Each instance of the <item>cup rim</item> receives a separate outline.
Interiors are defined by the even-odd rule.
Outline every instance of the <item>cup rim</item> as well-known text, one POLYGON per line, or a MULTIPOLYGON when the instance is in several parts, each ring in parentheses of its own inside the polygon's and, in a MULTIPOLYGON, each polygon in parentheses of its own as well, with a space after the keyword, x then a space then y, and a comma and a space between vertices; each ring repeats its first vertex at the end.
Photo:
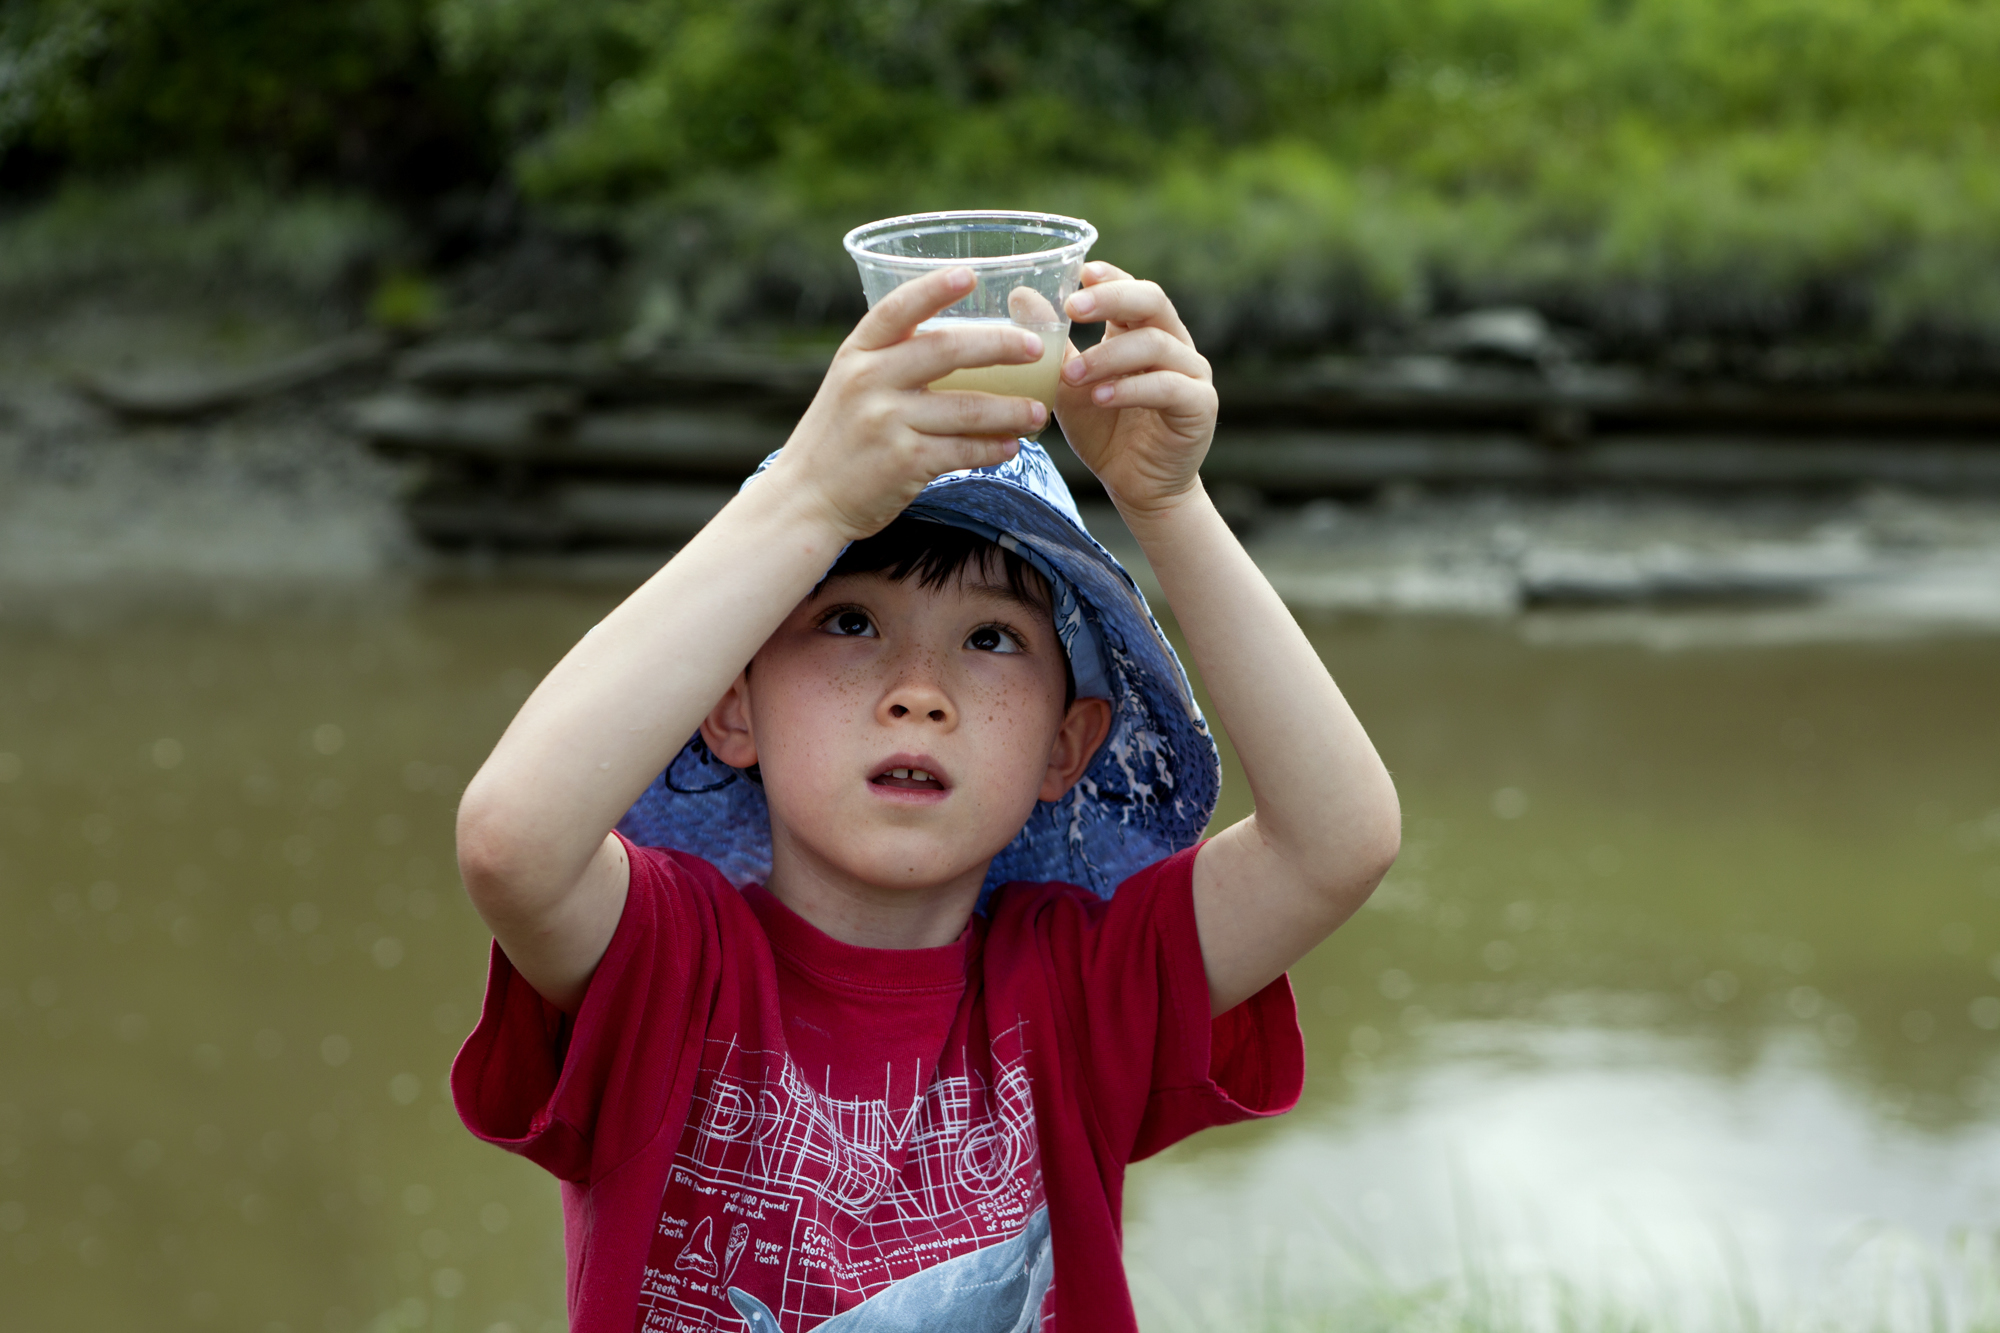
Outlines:
POLYGON ((857 263, 922 270, 967 267, 977 270, 1018 266, 1028 262, 1043 262, 1071 251, 1086 252, 1099 236, 1095 227, 1085 220, 1065 215, 1025 210, 979 209, 924 212, 879 219, 851 229, 843 238, 843 247, 857 263), (1004 256, 931 258, 887 255, 863 247, 863 235, 929 223, 963 221, 973 219, 1032 222, 1061 225, 1076 229, 1076 237, 1045 249, 1004 256))

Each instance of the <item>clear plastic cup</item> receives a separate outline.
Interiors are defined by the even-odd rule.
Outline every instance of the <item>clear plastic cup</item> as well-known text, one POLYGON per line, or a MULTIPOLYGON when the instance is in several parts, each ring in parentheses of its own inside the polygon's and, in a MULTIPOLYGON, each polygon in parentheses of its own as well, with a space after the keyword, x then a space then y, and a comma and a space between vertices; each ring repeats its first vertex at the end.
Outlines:
POLYGON ((1078 289, 1085 258, 1098 233, 1089 222, 1058 215, 1007 211, 958 211, 911 215, 872 222, 847 233, 843 244, 855 260, 869 306, 906 281, 943 269, 965 265, 975 273, 975 287, 960 301, 919 327, 928 330, 960 323, 1008 323, 1037 333, 1044 342, 1044 353, 1037 362, 960 369, 931 384, 930 388, 980 391, 1039 400, 1053 412, 1070 322, 1065 312, 1065 300, 1078 289))

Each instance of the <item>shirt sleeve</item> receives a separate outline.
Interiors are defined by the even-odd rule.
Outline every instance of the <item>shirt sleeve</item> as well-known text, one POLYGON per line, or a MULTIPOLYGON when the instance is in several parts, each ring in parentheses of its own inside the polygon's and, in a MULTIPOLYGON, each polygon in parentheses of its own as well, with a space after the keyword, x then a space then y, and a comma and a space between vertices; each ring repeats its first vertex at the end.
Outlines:
POLYGON ((1050 944, 1058 954, 1074 950, 1074 961, 1055 960, 1068 1024, 1083 1057, 1081 1074, 1098 1132, 1128 1161, 1147 1157, 1206 1127, 1280 1114, 1295 1105, 1304 1084, 1304 1049, 1288 977, 1281 976, 1244 1003, 1214 1018, 1193 908, 1192 877, 1197 846, 1158 863, 1125 880, 1109 903, 1088 903, 1070 930, 1053 930, 1050 944))
POLYGON ((680 1076, 690 1030, 698 1028, 704 1013, 702 998, 713 994, 716 926, 706 879, 720 876, 697 858, 626 843, 631 878, 619 923, 573 1020, 551 1005, 519 976, 497 942, 493 945, 482 1017, 453 1064, 451 1082, 456 1108, 473 1135, 533 1160, 561 1179, 586 1187, 608 1174, 652 1138, 680 1076))

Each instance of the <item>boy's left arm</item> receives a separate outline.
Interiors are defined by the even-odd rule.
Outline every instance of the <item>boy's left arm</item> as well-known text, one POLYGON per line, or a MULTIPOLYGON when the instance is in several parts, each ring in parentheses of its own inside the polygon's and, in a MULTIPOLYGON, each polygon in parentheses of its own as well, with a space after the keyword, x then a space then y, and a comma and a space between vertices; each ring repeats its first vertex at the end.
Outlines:
POLYGON ((1076 320, 1106 320, 1106 338, 1065 364, 1057 412, 1066 435, 1106 488, 1157 573, 1221 723, 1237 751, 1252 791, 1256 812, 1213 838, 1197 857, 1192 888, 1213 1013, 1221 1014, 1267 986, 1356 910, 1388 870, 1400 846, 1400 811, 1393 784, 1365 731, 1296 622, 1210 502, 1197 473, 1212 436, 1217 404, 1208 366, 1160 287, 1094 262, 1068 308, 1076 320))

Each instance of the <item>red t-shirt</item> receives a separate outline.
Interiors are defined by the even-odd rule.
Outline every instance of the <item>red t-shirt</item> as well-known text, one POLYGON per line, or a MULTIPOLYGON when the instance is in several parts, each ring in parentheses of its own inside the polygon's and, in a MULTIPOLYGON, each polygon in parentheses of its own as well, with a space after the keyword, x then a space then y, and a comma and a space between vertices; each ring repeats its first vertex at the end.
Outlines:
POLYGON ((1121 1260, 1120 1215, 1124 1167, 1201 1128, 1290 1109, 1303 1085, 1303 1045, 1286 979, 1212 1021, 1191 900, 1192 848, 1132 876, 1108 904, 1072 885, 1008 885, 949 947, 914 950, 861 949, 829 938, 759 887, 738 891, 701 858, 629 844, 631 885, 620 922, 573 1024, 524 983, 495 946, 483 1016, 452 1069, 457 1108, 474 1134, 534 1160, 563 1180, 571 1333, 718 1330, 851 1333, 927 1328, 1112 1332, 1136 1329, 1121 1260))

